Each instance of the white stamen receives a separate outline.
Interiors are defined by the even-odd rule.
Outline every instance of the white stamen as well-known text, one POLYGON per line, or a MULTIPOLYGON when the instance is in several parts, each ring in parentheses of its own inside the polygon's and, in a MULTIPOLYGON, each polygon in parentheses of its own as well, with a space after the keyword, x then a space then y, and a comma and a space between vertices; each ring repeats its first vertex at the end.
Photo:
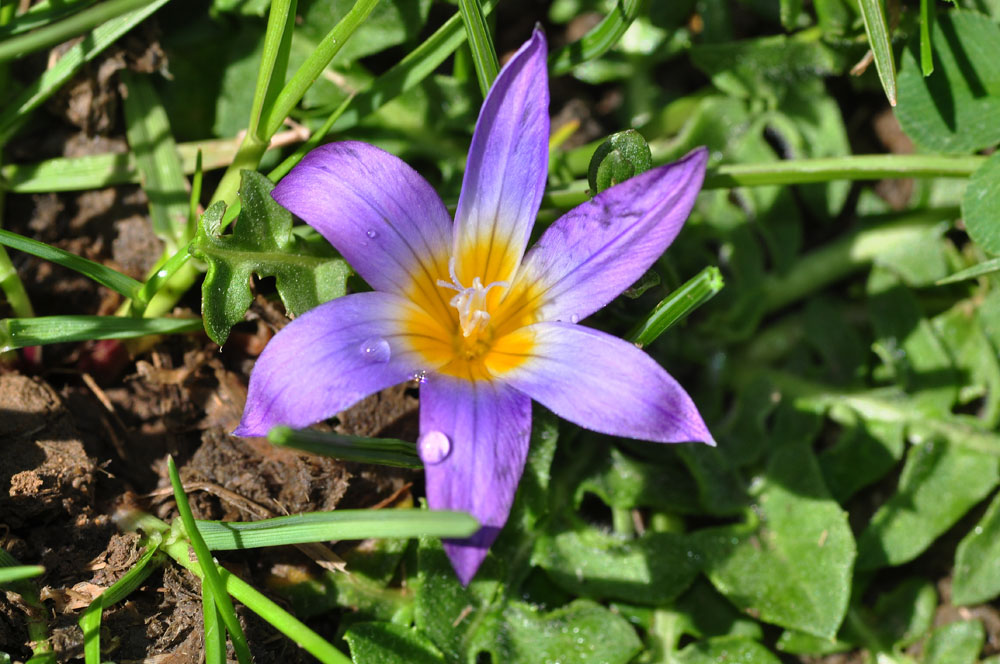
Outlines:
POLYGON ((484 286, 479 276, 473 279, 471 286, 467 288, 462 285, 457 276, 455 268, 455 257, 449 259, 449 274, 452 279, 451 283, 441 280, 437 280, 437 285, 457 291, 456 295, 450 300, 449 304, 458 309, 463 336, 468 337, 484 328, 490 319, 490 314, 485 310, 486 302, 486 297, 490 289, 494 287, 506 287, 510 284, 505 281, 496 281, 484 286))

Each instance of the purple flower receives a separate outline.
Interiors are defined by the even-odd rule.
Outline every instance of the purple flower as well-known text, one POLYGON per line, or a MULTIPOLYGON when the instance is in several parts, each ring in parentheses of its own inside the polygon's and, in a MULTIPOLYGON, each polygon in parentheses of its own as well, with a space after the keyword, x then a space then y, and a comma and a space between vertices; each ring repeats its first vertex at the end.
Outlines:
POLYGON ((690 211, 702 183, 707 154, 702 148, 669 165, 655 168, 607 190, 559 218, 528 253, 524 252, 546 183, 549 129, 545 38, 537 29, 499 74, 482 107, 473 138, 454 224, 430 184, 397 157, 360 142, 333 143, 315 149, 273 189, 273 198, 323 234, 375 291, 344 296, 307 312, 278 333, 259 358, 251 376, 247 404, 237 435, 260 436, 277 424, 304 427, 338 413, 373 392, 416 378, 420 385, 420 432, 417 449, 425 465, 427 498, 431 508, 465 510, 480 520, 482 528, 472 538, 444 543, 461 582, 469 583, 507 518, 528 451, 532 398, 580 427, 608 434, 661 442, 698 441, 715 444, 689 395, 654 360, 630 343, 575 323, 601 308, 642 275, 673 241, 690 211))

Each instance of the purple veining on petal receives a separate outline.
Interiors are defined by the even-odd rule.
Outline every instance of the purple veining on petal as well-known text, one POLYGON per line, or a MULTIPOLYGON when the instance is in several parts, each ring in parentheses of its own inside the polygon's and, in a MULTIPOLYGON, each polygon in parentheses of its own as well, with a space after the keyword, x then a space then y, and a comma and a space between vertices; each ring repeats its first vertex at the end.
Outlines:
POLYGON ((490 246, 487 266, 478 274, 466 274, 460 264, 457 275, 465 282, 477 276, 498 280, 509 279, 523 254, 544 190, 547 177, 549 129, 546 42, 543 33, 536 29, 531 37, 502 69, 488 94, 481 110, 471 145, 456 214, 454 254, 461 258, 469 246, 490 246), (499 265, 507 262, 510 272, 500 271, 499 265))
POLYGON ((505 373, 503 378, 505 382, 539 402, 563 418, 589 429, 608 434, 660 442, 680 442, 695 441, 715 445, 714 440, 689 395, 659 364, 632 344, 591 328, 567 323, 549 322, 530 326, 535 345, 532 359, 505 373))
POLYGON ((332 416, 369 394, 407 380, 417 360, 398 336, 398 320, 409 304, 396 296, 386 293, 371 292, 345 296, 314 308, 287 325, 268 344, 258 359, 251 376, 246 405, 241 423, 233 434, 244 436, 264 436, 272 426, 280 424, 296 427, 305 427, 332 416))
POLYGON ((441 434, 450 440, 450 453, 438 462, 425 465, 428 504, 431 508, 467 511, 478 519, 483 528, 470 539, 446 541, 445 548, 463 585, 471 580, 495 538, 506 522, 524 466, 529 445, 531 422, 531 403, 528 397, 499 383, 487 381, 470 381, 443 375, 430 375, 420 389, 420 428, 423 436, 441 434))
POLYGON ((526 255, 518 279, 536 283, 543 288, 541 315, 543 320, 571 320, 572 316, 582 319, 604 306, 639 278, 669 246, 687 219, 703 180, 708 151, 701 147, 676 162, 650 170, 608 189, 567 213, 552 225, 526 255))
POLYGON ((421 269, 433 272, 432 284, 442 267, 446 268, 452 240, 451 222, 445 206, 431 186, 414 170, 397 157, 375 147, 361 142, 349 141, 327 144, 312 151, 276 185, 272 195, 276 201, 304 220, 323 235, 344 257, 353 268, 376 290, 405 294, 413 282, 412 273, 421 269))

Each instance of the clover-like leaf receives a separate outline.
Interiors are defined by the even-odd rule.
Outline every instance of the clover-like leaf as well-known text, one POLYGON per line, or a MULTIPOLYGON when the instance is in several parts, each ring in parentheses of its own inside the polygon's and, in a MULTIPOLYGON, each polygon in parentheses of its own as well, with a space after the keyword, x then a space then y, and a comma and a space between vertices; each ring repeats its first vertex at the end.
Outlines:
POLYGON ((216 203, 207 210, 190 250, 193 255, 207 263, 207 272, 202 288, 202 313, 207 334, 220 346, 225 342, 233 326, 242 320, 252 301, 249 278, 255 273, 261 277, 275 277, 277 290, 288 312, 297 316, 316 306, 344 294, 346 278, 351 273, 346 263, 326 243, 309 243, 292 232, 292 215, 270 197, 274 185, 262 174, 243 170, 240 191, 242 209, 233 234, 220 235, 224 204, 216 203))

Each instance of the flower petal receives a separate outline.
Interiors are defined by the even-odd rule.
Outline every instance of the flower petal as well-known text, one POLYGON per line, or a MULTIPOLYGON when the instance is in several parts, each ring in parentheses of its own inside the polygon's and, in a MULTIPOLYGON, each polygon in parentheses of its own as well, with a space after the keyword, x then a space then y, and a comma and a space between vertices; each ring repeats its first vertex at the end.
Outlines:
POLYGON ((531 343, 532 356, 529 360, 512 364, 502 375, 503 382, 538 401, 561 417, 589 429, 607 434, 660 442, 700 441, 714 446, 714 441, 690 396, 659 364, 632 344, 591 328, 567 323, 548 322, 531 325, 497 342, 492 352, 502 356, 506 347, 519 348, 531 343), (515 337, 531 336, 530 340, 515 337))
POLYGON ((407 380, 419 369, 435 369, 426 366, 424 356, 415 352, 406 330, 411 328, 415 315, 425 315, 409 302, 388 293, 368 292, 345 296, 316 307, 288 324, 267 345, 251 373, 247 401, 242 420, 234 435, 247 436, 264 436, 273 426, 281 424, 301 428, 332 416, 372 393, 407 380))
POLYGON ((520 297, 517 310, 536 308, 535 320, 562 320, 576 322, 604 306, 639 278, 669 246, 687 218, 702 184, 708 152, 702 147, 676 162, 650 170, 608 189, 564 215, 549 228, 527 254, 516 282, 507 297, 516 303, 520 297))
POLYGON ((415 171, 394 155, 365 143, 349 141, 323 145, 308 153, 297 166, 277 184, 272 194, 275 200, 320 232, 374 289, 411 296, 415 278, 425 283, 429 295, 440 300, 435 281, 448 274, 448 260, 452 238, 450 218, 442 201, 428 183, 415 171))
POLYGON ((445 548, 462 583, 468 584, 486 555, 488 549, 506 522, 524 466, 529 445, 531 422, 531 403, 528 397, 494 381, 472 381, 434 373, 420 388, 420 420, 421 438, 417 445, 425 464, 427 498, 431 508, 468 511, 481 522, 482 528, 470 539, 445 541, 445 548), (433 456, 423 442, 438 437, 438 433, 447 436, 447 453, 442 455, 440 445, 436 446, 437 457, 433 456))
POLYGON ((482 107, 471 145, 456 214, 454 252, 457 259, 456 271, 462 283, 468 285, 477 275, 486 284, 496 281, 510 281, 522 257, 544 191, 547 175, 549 128, 548 104, 549 100, 546 60, 546 40, 538 29, 502 69, 489 92, 482 107))

